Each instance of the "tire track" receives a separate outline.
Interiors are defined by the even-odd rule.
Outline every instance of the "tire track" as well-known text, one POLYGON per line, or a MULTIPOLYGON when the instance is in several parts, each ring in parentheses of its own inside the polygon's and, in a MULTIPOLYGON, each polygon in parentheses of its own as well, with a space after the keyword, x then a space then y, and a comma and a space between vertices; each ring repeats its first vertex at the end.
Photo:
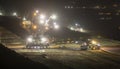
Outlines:
POLYGON ((73 57, 74 56, 64 56, 66 55, 62 56, 63 57, 59 59, 55 59, 55 58, 59 58, 59 56, 55 57, 53 57, 51 58, 57 61, 57 62, 62 63, 62 64, 70 67, 74 69, 80 69, 78 68, 86 69, 90 69, 90 68, 87 63, 91 62, 91 61, 84 59, 81 59, 81 56, 83 58, 83 56, 78 55, 73 57), (80 57, 80 58, 79 59, 79 57, 80 57), (86 66, 86 64, 87 64, 87 65, 86 66))
POLYGON ((115 64, 119 65, 120 61, 120 56, 119 58, 114 56, 110 54, 106 54, 106 52, 102 51, 96 51, 98 52, 94 51, 89 51, 89 54, 90 52, 93 56, 97 56, 102 59, 115 64))
POLYGON ((46 54, 48 58, 44 58, 40 56, 42 54, 40 53, 36 52, 38 53, 33 52, 35 53, 23 53, 23 55, 28 56, 31 60, 42 63, 49 67, 51 68, 49 69, 99 69, 97 68, 106 69, 114 69, 114 66, 117 69, 118 67, 118 69, 120 68, 119 64, 120 60, 118 59, 120 56, 116 56, 112 54, 104 52, 105 51, 95 51, 97 50, 91 51, 74 51, 69 50, 65 51, 57 52, 52 52, 42 53, 45 54, 46 54))

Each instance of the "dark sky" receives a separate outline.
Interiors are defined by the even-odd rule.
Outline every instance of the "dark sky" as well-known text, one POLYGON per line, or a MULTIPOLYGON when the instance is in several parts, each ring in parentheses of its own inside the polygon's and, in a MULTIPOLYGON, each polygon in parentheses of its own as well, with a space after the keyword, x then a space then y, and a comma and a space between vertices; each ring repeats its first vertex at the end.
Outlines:
MULTIPOLYGON (((38 9, 43 12, 50 13, 54 13, 58 14, 60 19, 59 18, 61 25, 73 23, 78 23, 82 25, 83 25, 84 28, 91 30, 98 34, 103 35, 107 37, 110 37, 111 38, 120 40, 120 30, 118 28, 120 25, 120 16, 111 15, 112 19, 111 20, 107 20, 105 21, 99 20, 99 16, 96 16, 96 15, 98 11, 99 10, 94 11, 89 9, 85 10, 77 9, 65 9, 64 6, 67 5, 67 1, 70 1, 68 0, 0 0, 0 9, 7 13, 16 11, 19 12, 19 15, 26 16, 30 15, 34 10, 38 9)), ((118 0, 87 0, 87 2, 84 0, 80 0, 82 1, 81 5, 86 5, 88 6, 94 4, 108 4, 106 5, 110 6, 115 3, 119 4, 119 7, 120 7, 120 1, 118 0)), ((114 11, 113 13, 117 11, 113 8, 109 8, 111 12, 112 11, 114 11)), ((120 9, 120 8, 119 8, 116 9, 118 10, 120 9)), ((105 10, 108 12, 109 10, 105 10)))
POLYGON ((14 10, 18 10, 22 11, 23 9, 23 11, 28 10, 39 9, 37 8, 41 9, 45 9, 43 10, 48 9, 52 9, 53 8, 54 9, 56 5, 59 6, 58 2, 59 4, 59 0, 0 0, 0 6, 5 8, 8 9, 8 8, 14 10))

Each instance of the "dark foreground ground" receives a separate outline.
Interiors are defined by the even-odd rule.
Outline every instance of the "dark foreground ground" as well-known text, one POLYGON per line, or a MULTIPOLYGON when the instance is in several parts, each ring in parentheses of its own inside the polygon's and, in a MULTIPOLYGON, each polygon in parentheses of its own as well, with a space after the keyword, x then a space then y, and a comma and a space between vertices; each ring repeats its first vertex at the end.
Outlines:
POLYGON ((112 54, 108 52, 106 52, 102 50, 86 51, 76 51, 70 50, 54 49, 45 49, 41 50, 25 49, 17 49, 15 50, 16 52, 13 51, 1 45, 0 46, 0 69, 120 69, 120 56, 118 55, 112 54), (18 53, 16 53, 17 51, 18 53), (20 54, 22 55, 19 55, 20 54))
POLYGON ((46 66, 37 62, 34 62, 29 59, 24 57, 21 55, 20 55, 13 51, 9 49, 8 49, 2 45, 0 43, 0 69, 48 69, 46 66))
POLYGON ((41 63, 47 66, 51 69, 120 69, 120 56, 118 55, 113 54, 102 50, 86 51, 80 51, 66 50, 56 49, 52 49, 36 50, 38 51, 34 50, 24 49, 26 50, 18 50, 16 51, 23 55, 29 58, 34 61, 41 63))

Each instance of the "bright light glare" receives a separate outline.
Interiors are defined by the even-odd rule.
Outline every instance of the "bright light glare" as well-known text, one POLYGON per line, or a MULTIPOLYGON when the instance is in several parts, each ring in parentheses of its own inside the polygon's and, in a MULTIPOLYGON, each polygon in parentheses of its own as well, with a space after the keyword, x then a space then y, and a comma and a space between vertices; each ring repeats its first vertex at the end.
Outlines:
POLYGON ((52 19, 56 19, 58 17, 56 15, 52 15, 51 17, 52 19))
POLYGON ((38 48, 36 46, 33 48, 38 48))
POLYGON ((77 26, 78 26, 78 24, 74 24, 77 26))
POLYGON ((59 28, 59 25, 54 25, 54 28, 57 29, 59 28))
POLYGON ((46 16, 42 14, 40 15, 40 19, 45 19, 46 16))
POLYGON ((4 15, 1 13, 0 11, 0 15, 4 15))
POLYGON ((28 42, 32 42, 34 40, 30 37, 28 38, 27 39, 28 42))
POLYGON ((42 36, 41 41, 43 43, 47 41, 47 38, 43 37, 42 36))
POLYGON ((13 16, 17 16, 17 13, 15 12, 14 11, 13 16))
POLYGON ((43 24, 44 24, 44 20, 40 20, 40 23, 43 24))
POLYGON ((80 31, 83 32, 84 32, 83 28, 81 28, 80 31))
POLYGON ((78 42, 79 41, 75 41, 76 45, 78 42))
POLYGON ((36 13, 39 13, 39 10, 36 10, 36 13))
POLYGON ((86 46, 87 44, 85 41, 84 45, 86 46))
POLYGON ((34 24, 33 29, 37 29, 37 26, 35 25, 34 24))
POLYGON ((26 19, 24 16, 23 20, 25 21, 26 19))
POLYGON ((97 42, 93 40, 92 39, 92 44, 97 44, 97 42))
POLYGON ((72 27, 69 29, 74 30, 74 28, 72 27))
POLYGON ((56 25, 56 22, 52 23, 55 25, 56 25))
POLYGON ((98 44, 96 45, 100 46, 102 45, 98 44))
POLYGON ((32 15, 36 16, 38 14, 35 13, 32 15))

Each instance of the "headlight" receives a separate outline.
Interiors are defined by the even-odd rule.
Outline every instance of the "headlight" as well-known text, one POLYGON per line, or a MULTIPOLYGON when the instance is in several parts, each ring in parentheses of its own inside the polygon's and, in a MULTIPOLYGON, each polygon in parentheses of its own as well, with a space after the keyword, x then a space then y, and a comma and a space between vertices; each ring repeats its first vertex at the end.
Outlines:
POLYGON ((30 37, 28 38, 27 39, 28 42, 32 42, 34 40, 30 37))
POLYGON ((76 44, 80 42, 76 41, 75 41, 76 44))
POLYGON ((36 49, 38 47, 35 46, 34 48, 36 49))
POLYGON ((92 44, 96 44, 98 43, 94 40, 92 40, 92 44))
POLYGON ((41 39, 42 42, 46 42, 48 40, 44 37, 42 38, 41 39))

